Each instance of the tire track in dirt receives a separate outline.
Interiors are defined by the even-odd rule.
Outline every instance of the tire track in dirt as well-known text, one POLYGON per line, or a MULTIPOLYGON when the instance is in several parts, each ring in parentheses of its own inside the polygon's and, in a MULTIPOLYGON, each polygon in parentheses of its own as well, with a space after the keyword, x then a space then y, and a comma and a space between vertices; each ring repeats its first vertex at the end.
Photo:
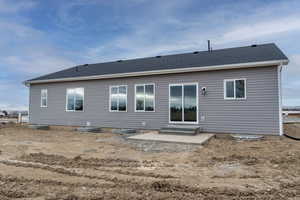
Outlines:
POLYGON ((84 200, 109 199, 179 199, 201 199, 212 200, 221 199, 225 200, 234 199, 273 199, 284 200, 291 198, 299 197, 300 193, 299 192, 300 183, 280 185, 280 189, 259 190, 257 191, 252 190, 244 191, 228 188, 200 188, 182 185, 176 182, 172 183, 167 181, 157 181, 150 184, 121 184, 113 186, 104 187, 96 184, 97 191, 84 197, 73 194, 74 188, 83 186, 79 184, 67 184, 60 182, 48 180, 39 180, 13 177, 7 176, 2 176, 0 173, 0 184, 3 183, 4 187, 0 187, 0 197, 3 196, 6 198, 31 198, 43 195, 43 191, 38 190, 38 188, 42 190, 41 185, 45 187, 52 185, 57 188, 55 197, 46 199, 84 200), (61 186, 67 186, 68 191, 60 191, 61 186))
POLYGON ((1 175, 0 173, 0 199, 2 200, 14 198, 32 198, 41 196, 45 192, 41 191, 41 186, 48 187, 52 187, 57 188, 58 191, 60 187, 74 188, 84 187, 87 188, 110 188, 113 186, 110 184, 88 183, 69 183, 65 182, 46 179, 33 179, 21 177, 7 176, 1 175))
POLYGON ((66 168, 58 167, 54 167, 49 165, 37 163, 28 162, 13 160, 0 160, 0 163, 7 165, 18 167, 33 168, 37 169, 41 169, 57 173, 70 176, 79 177, 84 177, 84 178, 100 180, 113 183, 128 183, 128 180, 124 181, 126 180, 119 179, 115 177, 110 177, 105 175, 97 176, 89 175, 75 172, 74 170, 70 170, 66 168))
POLYGON ((163 179, 178 178, 170 175, 165 175, 157 174, 150 172, 137 171, 137 168, 135 172, 127 170, 116 169, 110 170, 112 169, 105 169, 102 167, 107 167, 114 168, 112 167, 131 168, 129 169, 140 167, 154 167, 153 161, 147 161, 145 160, 141 162, 136 160, 111 159, 100 159, 94 158, 84 159, 79 156, 72 158, 67 158, 63 156, 57 155, 52 155, 40 153, 33 153, 28 155, 24 155, 17 159, 17 160, 35 163, 39 163, 47 165, 51 165, 62 166, 65 168, 83 168, 87 169, 87 168, 99 171, 105 171, 107 172, 130 176, 146 177, 163 179))
POLYGON ((81 168, 102 167, 140 167, 141 165, 140 161, 136 160, 124 159, 113 159, 109 158, 105 159, 91 158, 83 158, 79 156, 77 156, 73 158, 67 158, 63 156, 59 155, 48 154, 40 153, 32 153, 28 155, 23 155, 16 160, 18 160, 30 162, 37 162, 50 165, 54 165, 67 166, 71 168, 81 168))
POLYGON ((110 170, 106 169, 102 169, 96 168, 93 170, 109 172, 111 173, 115 173, 123 175, 131 176, 144 177, 150 178, 165 179, 174 179, 179 178, 171 175, 164 175, 152 173, 147 173, 140 171, 135 172, 129 171, 118 169, 110 170))

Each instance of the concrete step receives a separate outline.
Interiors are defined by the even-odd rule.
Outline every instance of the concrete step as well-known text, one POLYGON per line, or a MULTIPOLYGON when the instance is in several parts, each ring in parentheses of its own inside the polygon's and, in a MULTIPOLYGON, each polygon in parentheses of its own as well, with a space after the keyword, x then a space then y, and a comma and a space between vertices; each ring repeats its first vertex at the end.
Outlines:
POLYGON ((169 131, 170 129, 170 131, 174 130, 187 131, 193 131, 197 130, 197 128, 193 128, 185 127, 187 128, 181 127, 182 128, 177 128, 163 127, 165 128, 161 128, 160 130, 164 130, 169 131))
POLYGON ((161 134, 176 135, 191 135, 189 136, 193 135, 196 135, 196 132, 194 131, 190 131, 174 130, 160 130, 159 133, 161 134))
POLYGON ((195 126, 166 126, 168 127, 164 127, 160 129, 159 133, 161 134, 165 134, 180 135, 197 135, 195 134, 199 133, 199 128, 201 127, 195 126))

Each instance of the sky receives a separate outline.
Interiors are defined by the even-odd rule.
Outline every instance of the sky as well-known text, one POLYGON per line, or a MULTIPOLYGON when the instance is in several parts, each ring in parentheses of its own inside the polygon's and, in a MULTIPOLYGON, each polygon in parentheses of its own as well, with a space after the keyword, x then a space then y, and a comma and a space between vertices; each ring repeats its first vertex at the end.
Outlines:
POLYGON ((28 110, 28 88, 21 83, 25 80, 66 68, 76 65, 142 57, 206 50, 207 46, 207 39, 211 40, 213 49, 225 48, 275 42, 290 59, 289 65, 284 67, 282 84, 283 94, 283 104, 287 106, 295 106, 300 105, 300 11, 300 0, 294 0, 209 0, 122 0, 0 0, 0 109, 17 110, 28 110))

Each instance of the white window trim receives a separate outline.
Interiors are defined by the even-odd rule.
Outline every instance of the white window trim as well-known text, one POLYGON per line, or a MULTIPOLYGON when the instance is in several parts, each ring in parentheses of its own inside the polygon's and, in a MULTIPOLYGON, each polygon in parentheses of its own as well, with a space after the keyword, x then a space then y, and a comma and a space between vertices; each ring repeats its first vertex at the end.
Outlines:
POLYGON ((134 104, 134 108, 135 112, 155 112, 155 97, 156 99, 155 90, 155 83, 146 83, 144 84, 135 84, 135 93, 134 104), (144 96, 144 109, 142 110, 136 110, 136 97, 137 99, 136 90, 137 86, 144 86, 144 94, 145 94, 145 88, 146 85, 153 85, 153 87, 154 91, 153 89, 154 94, 153 94, 154 96, 153 109, 154 107, 153 111, 146 111, 145 108, 145 99, 146 95, 145 95, 144 96))
POLYGON ((110 86, 109 87, 109 112, 127 112, 128 110, 128 86, 126 85, 112 85, 110 86), (126 87, 126 110, 124 111, 119 111, 119 98, 117 100, 117 108, 118 110, 111 110, 111 88, 116 87, 118 88, 118 95, 119 93, 119 87, 121 87, 124 86, 126 87))
POLYGON ((41 101, 40 106, 42 108, 47 108, 48 106, 48 89, 41 89, 41 94, 40 92, 41 97, 41 101), (46 97, 43 97, 42 95, 43 91, 46 91, 46 97), (43 99, 46 99, 46 105, 43 105, 43 99))
MULTIPOLYGON (((173 84, 169 84, 169 110, 168 108, 169 122, 171 124, 198 124, 199 122, 199 103, 198 86, 198 82, 191 82, 189 83, 183 83, 173 84), (171 109, 170 108, 171 105, 170 98, 171 100, 170 91, 171 86, 182 86, 182 103, 182 107, 184 104, 184 89, 183 89, 185 85, 196 85, 196 100, 197 104, 196 117, 196 122, 190 122, 180 121, 182 122, 175 121, 171 121, 171 112, 170 114, 171 109)), ((184 109, 183 107, 182 117, 183 120, 184 118, 184 109)))
MULTIPOLYGON (((66 104, 65 111, 68 112, 84 112, 85 104, 85 97, 84 99, 85 95, 85 89, 82 87, 76 87, 74 88, 67 88, 66 91, 66 104), (67 91, 71 89, 83 89, 83 110, 75 110, 75 102, 74 103, 74 110, 68 110, 68 93, 67 91)), ((74 102, 75 100, 76 102, 76 98, 74 98, 74 102)))
POLYGON ((223 87, 224 99, 225 100, 246 100, 247 98, 247 79, 245 78, 238 78, 236 79, 224 79, 223 87), (237 98, 236 95, 236 81, 239 80, 244 80, 245 96, 242 98, 237 98), (233 81, 234 83, 234 97, 227 97, 226 92, 226 83, 230 81, 233 81))

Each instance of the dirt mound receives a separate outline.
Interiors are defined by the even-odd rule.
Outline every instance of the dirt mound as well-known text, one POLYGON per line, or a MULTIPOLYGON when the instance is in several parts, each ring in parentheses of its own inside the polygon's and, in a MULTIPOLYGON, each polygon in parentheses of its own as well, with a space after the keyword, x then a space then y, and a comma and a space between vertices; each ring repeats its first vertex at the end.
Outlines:
POLYGON ((73 168, 81 168, 102 167, 137 167, 141 166, 139 161, 135 160, 125 159, 109 159, 87 158, 83 158, 79 156, 77 156, 73 158, 67 158, 63 156, 59 155, 52 155, 41 153, 32 153, 28 155, 23 155, 19 158, 17 159, 20 160, 30 162, 36 162, 51 165, 58 165, 73 168))

